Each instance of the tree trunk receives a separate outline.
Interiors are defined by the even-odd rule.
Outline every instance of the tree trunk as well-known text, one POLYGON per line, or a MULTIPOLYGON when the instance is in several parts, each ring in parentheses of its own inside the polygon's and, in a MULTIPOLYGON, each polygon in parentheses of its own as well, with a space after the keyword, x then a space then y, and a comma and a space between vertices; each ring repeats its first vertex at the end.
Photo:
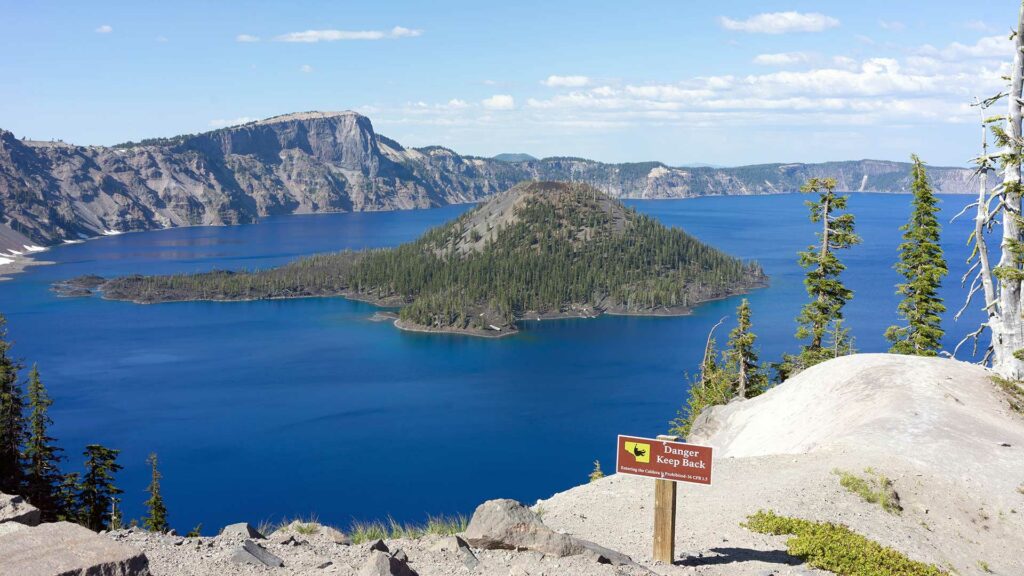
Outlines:
MULTIPOLYGON (((1004 192, 1003 197, 1005 213, 1002 218, 1003 235, 1001 245, 1000 268, 1018 271, 1021 267, 1011 249, 1011 244, 1024 240, 1020 224, 1021 210, 1021 196, 1019 187, 1021 180, 1021 161, 1019 157, 1022 132, 1022 109, 1021 100, 1024 81, 1024 3, 1022 3, 1017 30, 1014 36, 1014 58, 1008 102, 1006 133, 1010 140, 1009 146, 1011 155, 1004 172, 1004 192)), ((1024 317, 1021 307, 1022 281, 1015 277, 1007 277, 1001 281, 998 297, 999 318, 990 328, 992 332, 993 369, 1002 376, 1015 379, 1024 379, 1024 363, 1014 356, 1015 351, 1024 350, 1024 317)))
MULTIPOLYGON (((825 276, 825 262, 830 250, 830 240, 829 217, 831 208, 830 204, 830 200, 827 196, 822 203, 822 213, 823 229, 821 241, 820 257, 818 268, 823 279, 825 276)), ((822 344, 823 335, 827 326, 815 326, 814 332, 812 336, 811 349, 817 350, 821 348, 822 344)), ((820 302, 824 301, 826 297, 824 292, 819 292, 817 300, 820 302)))

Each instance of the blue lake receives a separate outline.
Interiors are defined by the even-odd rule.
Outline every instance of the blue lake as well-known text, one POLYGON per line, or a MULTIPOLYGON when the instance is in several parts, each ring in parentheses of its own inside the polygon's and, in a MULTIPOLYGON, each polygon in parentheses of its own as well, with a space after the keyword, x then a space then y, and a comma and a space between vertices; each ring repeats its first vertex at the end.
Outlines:
MULTIPOLYGON (((92 298, 58 299, 48 290, 51 282, 84 274, 168 273, 272 266, 314 252, 396 245, 460 214, 467 206, 418 211, 280 217, 247 226, 181 229, 117 236, 54 249, 40 256, 57 264, 35 267, 0 285, 0 312, 6 313, 16 355, 37 364, 54 398, 54 432, 75 468, 85 443, 101 443, 121 450, 123 505, 127 518, 142 516, 148 475, 146 454, 159 453, 171 523, 181 531, 201 522, 209 533, 228 523, 315 514, 324 522, 346 525, 350 519, 392 517, 421 522, 428 513, 468 513, 484 499, 509 496, 529 503, 585 481, 595 459, 613 469, 616 434, 661 434, 687 396, 685 374, 696 368, 709 327, 734 311, 738 298, 709 303, 685 318, 609 317, 524 323, 521 335, 501 340, 401 332, 387 323, 368 321, 374 307, 337 298, 231 303, 179 303, 144 306, 92 298)), ((638 209, 743 258, 759 260, 771 277, 771 287, 749 294, 763 360, 796 350, 794 318, 806 297, 795 253, 815 240, 802 195, 631 202, 638 209)), ((883 330, 895 320, 894 270, 900 227, 910 210, 909 195, 854 194, 849 204, 865 242, 844 254, 847 282, 856 292, 846 314, 860 351, 885 351, 883 330)), ((943 291, 948 303, 948 348, 975 325, 950 318, 961 302, 968 221, 947 224, 970 198, 943 196, 944 247, 952 270, 943 291)), ((729 323, 718 334, 724 342, 729 323)))

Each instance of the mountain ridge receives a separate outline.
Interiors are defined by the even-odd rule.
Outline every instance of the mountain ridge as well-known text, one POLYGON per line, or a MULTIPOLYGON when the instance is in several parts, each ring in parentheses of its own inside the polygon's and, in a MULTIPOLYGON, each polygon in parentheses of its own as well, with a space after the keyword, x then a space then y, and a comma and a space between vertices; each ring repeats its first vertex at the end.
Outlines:
MULTIPOLYGON (((712 195, 761 194, 795 191, 804 179, 815 176, 836 176, 841 188, 862 191, 900 191, 908 186, 909 164, 874 160, 805 164, 765 164, 732 168, 673 167, 661 162, 607 163, 567 156, 512 161, 463 155, 442 146, 408 147, 376 132, 369 118, 355 112, 311 112, 286 114, 207 132, 104 146, 87 146, 20 139, 0 128, 0 227, 43 247, 108 233, 197 225, 226 225, 252 222, 269 215, 424 208, 480 201, 525 180, 575 181, 589 184, 617 198, 684 198, 712 195)), ((933 166, 930 173, 939 193, 971 193, 971 169, 933 166)), ((4 241, 0 234, 0 250, 18 249, 22 246, 4 241)))

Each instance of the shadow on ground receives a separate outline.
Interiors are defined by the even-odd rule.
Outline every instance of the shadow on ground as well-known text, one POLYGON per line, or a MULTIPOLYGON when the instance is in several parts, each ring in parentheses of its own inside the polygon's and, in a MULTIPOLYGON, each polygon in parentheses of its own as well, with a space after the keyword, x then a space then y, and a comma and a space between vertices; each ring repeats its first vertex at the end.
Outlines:
POLYGON ((772 550, 768 551, 733 547, 717 547, 709 550, 716 555, 709 555, 691 556, 674 563, 678 565, 687 566, 703 566, 720 565, 741 562, 759 562, 788 565, 798 565, 804 563, 801 559, 781 550, 772 550))

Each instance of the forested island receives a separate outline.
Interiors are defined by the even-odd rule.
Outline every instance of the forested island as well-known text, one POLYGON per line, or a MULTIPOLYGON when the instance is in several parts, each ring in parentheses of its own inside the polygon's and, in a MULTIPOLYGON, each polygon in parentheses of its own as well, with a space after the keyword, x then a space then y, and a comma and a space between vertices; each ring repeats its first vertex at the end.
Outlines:
POLYGON ((87 276, 56 284, 55 291, 72 297, 100 291, 105 298, 145 303, 197 300, 228 301, 326 296, 342 296, 400 309, 395 322, 398 328, 495 336, 515 333, 517 319, 592 316, 601 314, 682 315, 701 302, 734 295, 766 284, 767 278, 758 264, 743 262, 701 242, 681 230, 665 226, 588 185, 579 183, 527 182, 511 188, 447 224, 431 229, 417 240, 394 248, 313 255, 274 269, 235 272, 229 271, 159 276, 135 275, 111 279, 87 276))

